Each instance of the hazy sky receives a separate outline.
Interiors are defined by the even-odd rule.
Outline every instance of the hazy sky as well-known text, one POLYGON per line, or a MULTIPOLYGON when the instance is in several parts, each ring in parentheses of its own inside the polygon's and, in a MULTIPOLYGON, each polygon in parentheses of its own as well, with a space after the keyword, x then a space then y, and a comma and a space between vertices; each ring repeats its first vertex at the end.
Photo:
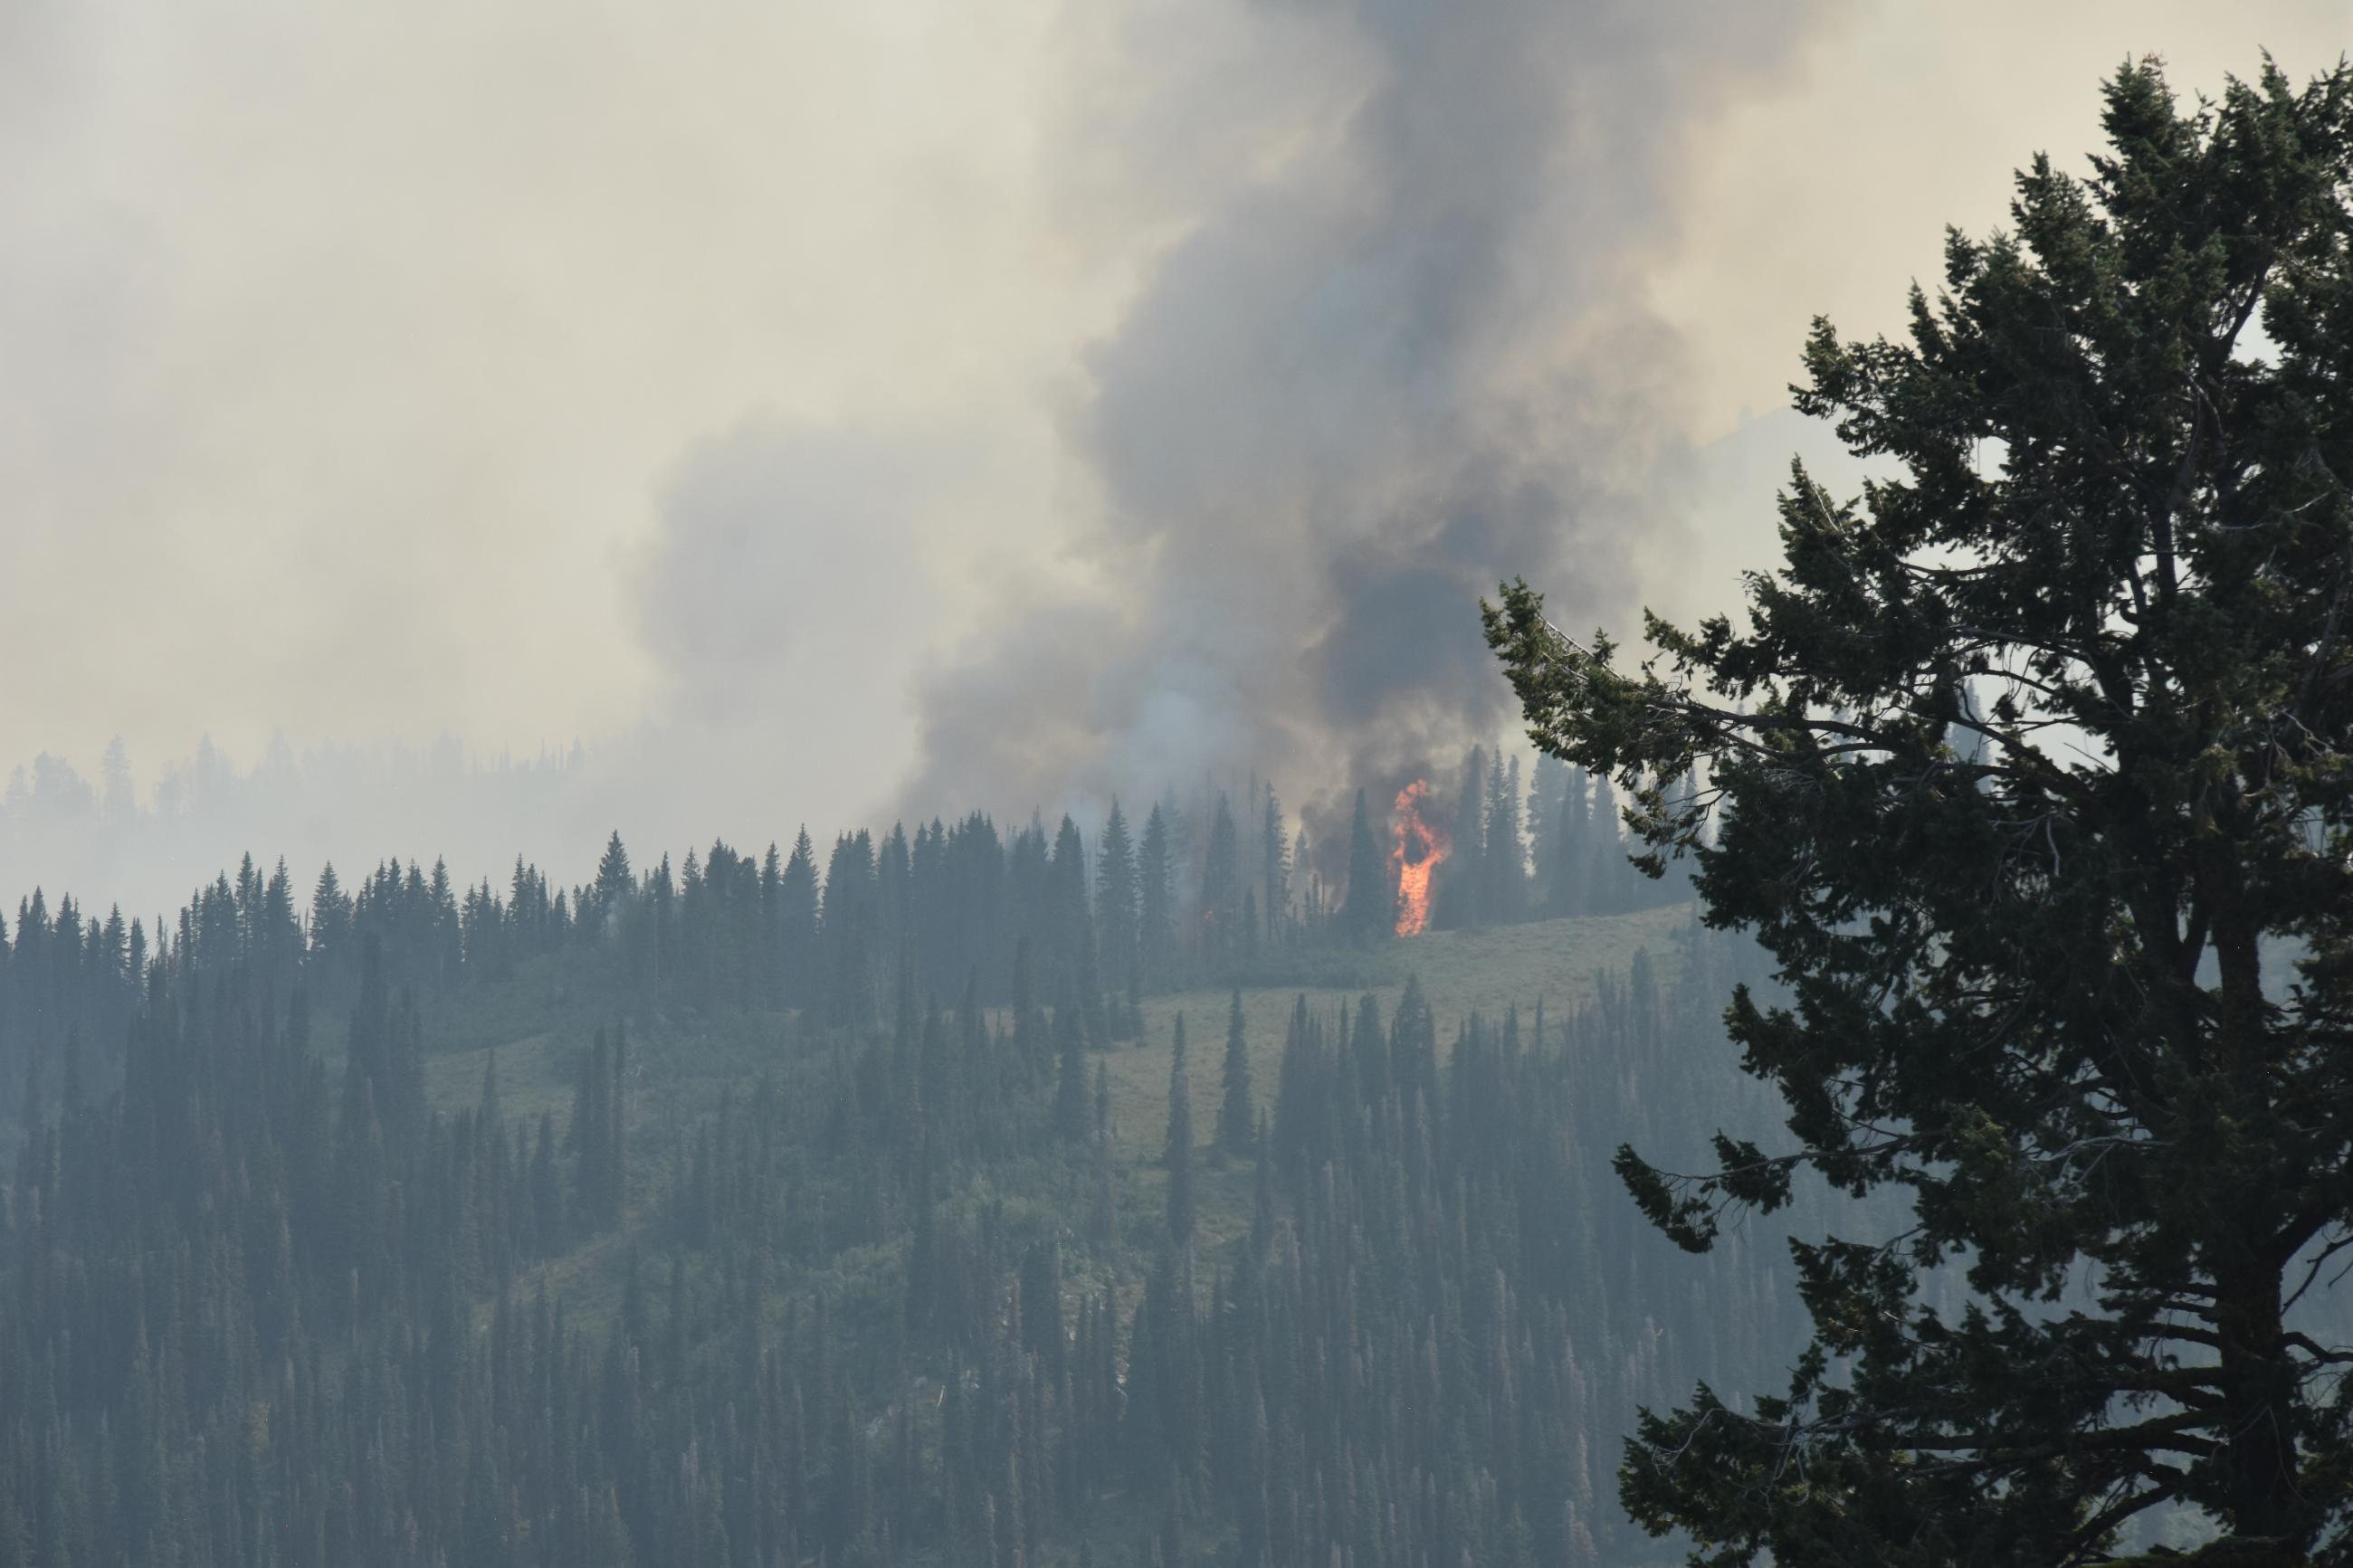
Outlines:
MULTIPOLYGON (((1355 475, 1365 454, 1324 424, 1380 437, 1379 506, 1402 506, 1453 449, 1512 452, 1496 484, 1571 512, 1613 559, 1584 600, 1623 615, 1637 596, 1687 614, 1770 542, 1770 488, 1802 431, 1781 406, 1806 320, 1825 311, 1852 333, 1894 327, 1907 279, 1934 274, 1943 226, 1998 223, 2011 167, 2038 147, 2076 161, 2094 132, 2096 79, 2129 54, 2161 53, 2183 89, 2253 70, 2263 47, 2302 78, 2348 44, 2346 4, 1857 0, 1707 6, 1234 0, 598 4, 591 1, 0 0, 0 764, 58 751, 88 767, 118 732, 136 763, 184 754, 203 733, 248 758, 279 731, 300 742, 458 739, 488 752, 664 731, 818 823, 889 805, 913 777, 954 781, 939 740, 1004 698, 973 672, 1056 665, 1108 636, 1133 668, 1104 726, 1142 724, 1169 628, 1138 628, 1123 584, 1140 573, 1211 600, 1289 578, 1185 568, 1185 543, 1261 505, 1323 520, 1369 497, 1277 455, 1230 497, 1200 493, 1241 434, 1158 437, 1229 409, 1355 475), (1375 315, 1445 373, 1400 389, 1383 357, 1331 370, 1354 394, 1318 401, 1331 344, 1302 335, 1304 379, 1265 417, 1225 375, 1266 376, 1255 342, 1324 268, 1373 280, 1337 337, 1375 315), (1482 73, 1514 76, 1482 142, 1416 121, 1485 101, 1482 73), (1543 428, 1567 399, 1563 428, 1636 452, 1624 463, 1544 453, 1543 428), (1385 267, 1394 250, 1442 254, 1458 222, 1482 235, 1464 268, 1385 267), (1457 205, 1512 144, 1512 179, 1457 205)), ((1359 539, 1346 519, 1300 523, 1320 549, 1359 539)), ((1230 625, 1277 611, 1234 599, 1230 625)), ((1319 658, 1362 655, 1335 633, 1319 658)))

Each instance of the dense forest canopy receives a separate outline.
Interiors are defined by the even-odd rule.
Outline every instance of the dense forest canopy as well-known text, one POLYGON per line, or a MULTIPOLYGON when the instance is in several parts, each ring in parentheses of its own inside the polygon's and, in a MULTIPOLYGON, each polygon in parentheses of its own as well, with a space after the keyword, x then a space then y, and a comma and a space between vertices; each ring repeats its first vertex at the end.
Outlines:
MULTIPOLYGON (((566 889, 519 856, 505 875, 460 884, 443 862, 386 860, 349 879, 330 862, 302 888, 281 858, 268 871, 252 858, 194 892, 172 920, 85 908, 72 894, 33 889, 0 924, 0 1052, 57 1047, 73 1026, 111 1039, 142 994, 153 966, 213 973, 244 963, 284 1002, 299 977, 317 1000, 347 1000, 364 941, 377 938, 390 984, 440 985, 505 976, 528 957, 560 955, 567 972, 628 987, 655 984, 701 1000, 821 1010, 837 1025, 881 1016, 905 963, 917 994, 1010 1001, 1017 951, 1027 945, 1029 984, 1050 1001, 1068 986, 1124 1000, 1205 978, 1334 973, 1327 949, 1359 949, 1396 930, 1405 821, 1359 799, 1346 834, 1320 845, 1289 817, 1272 784, 1250 779, 1238 790, 1166 791, 1137 817, 1115 799, 1100 825, 1031 822, 1007 834, 984 814, 872 832, 843 831, 822 851, 806 831, 755 856, 721 842, 639 866, 616 832, 601 849, 592 879, 566 889)), ((1611 784, 1543 758, 1524 787, 1519 759, 1473 747, 1451 795, 1425 796, 1451 830, 1429 876, 1434 927, 1464 930, 1544 917, 1621 913, 1676 901, 1683 889, 1644 880, 1627 865, 1611 784)))
POLYGON ((1736 1331, 1658 1309, 1624 1258, 1632 1216, 1591 1204, 1620 1133, 1669 1134, 1657 1108, 1740 1089, 1685 1082, 1679 1050, 1738 961, 1627 866, 1608 785, 1548 761, 1534 773, 1481 751, 1448 792, 1431 938, 1476 958, 1488 931, 1641 931, 1632 957, 1606 939, 1565 1012, 1518 1014, 1506 981, 1491 1016, 1435 1015, 1393 940, 1400 822, 1352 800, 1354 885, 1331 886, 1266 784, 1112 809, 1097 831, 964 822, 639 865, 615 835, 590 881, 562 889, 520 860, 501 886, 399 862, 301 890, 251 861, 202 889, 162 928, 28 894, 0 952, 0 1052, 13 1178, 0 1210, 0 1563, 731 1563, 1127 1561, 1599 1562, 1630 1529, 1609 1499, 1609 1457, 1635 1403, 1788 1343, 1797 1321, 1766 1252, 1706 1276, 1746 1308, 1736 1331))

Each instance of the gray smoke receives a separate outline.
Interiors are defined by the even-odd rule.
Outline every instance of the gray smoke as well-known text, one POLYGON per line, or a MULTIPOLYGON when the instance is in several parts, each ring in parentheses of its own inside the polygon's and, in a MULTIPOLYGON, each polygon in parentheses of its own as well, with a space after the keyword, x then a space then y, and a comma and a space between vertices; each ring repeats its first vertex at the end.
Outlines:
POLYGON ((1147 787, 1203 767, 1268 770, 1304 783, 1379 782, 1508 725, 1508 693, 1480 643, 1474 601, 1513 573, 1541 583, 1570 622, 1624 618, 1634 598, 1630 556, 1638 531, 1663 527, 1681 449, 1670 436, 1680 344, 1645 305, 1645 272, 1674 239, 1678 188, 1694 132, 1728 100, 1770 78, 1829 7, 1828 0, 1773 0, 1735 8, 1683 0, 1336 0, 1264 9, 1270 26, 1311 22, 1362 87, 1333 133, 1272 161, 1275 170, 1219 197, 1161 259, 1117 329, 1088 356, 1088 388, 1068 436, 1102 489, 1103 513, 1088 545, 1109 588, 1098 605, 1006 607, 1007 629, 942 667, 923 695, 923 755, 908 797, 919 811, 981 799, 1017 809, 1147 787))

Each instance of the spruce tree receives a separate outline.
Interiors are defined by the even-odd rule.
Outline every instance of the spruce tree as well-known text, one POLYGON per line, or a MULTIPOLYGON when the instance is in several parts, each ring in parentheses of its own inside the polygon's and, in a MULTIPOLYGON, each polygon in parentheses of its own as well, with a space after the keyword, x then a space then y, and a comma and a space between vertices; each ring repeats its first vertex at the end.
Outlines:
POLYGON ((1138 870, 1135 847, 1124 812, 1114 796, 1103 832, 1098 858, 1095 919, 1103 983, 1111 991, 1125 993, 1139 981, 1138 918, 1138 870))
POLYGON ((1166 1220, 1169 1232, 1180 1247, 1190 1242, 1195 1226, 1194 1162, 1194 1135, 1189 1105, 1189 1086, 1187 1064, 1187 1042, 1184 1015, 1179 1011, 1174 1024, 1168 1115, 1163 1163, 1167 1173, 1166 1220))
POLYGON ((1281 805, 1270 780, 1265 789, 1261 832, 1261 849, 1263 898, 1261 905, 1265 942, 1270 948, 1279 948, 1288 941, 1291 900, 1289 846, 1281 805))
POLYGON ((786 1005, 805 1009, 818 1005, 817 954, 819 889, 812 843, 805 826, 799 830, 777 886, 776 949, 771 960, 780 974, 786 1005))
POLYGON ((1449 858, 1436 874, 1434 923, 1448 929, 1471 929, 1485 923, 1489 880, 1485 853, 1488 795, 1485 749, 1474 746, 1464 761, 1457 795, 1457 809, 1449 858))
POLYGON ((837 1026, 863 1026, 876 1016, 879 953, 876 948, 878 896, 876 861, 870 832, 839 835, 828 861, 817 929, 828 1019, 837 1026))
MULTIPOLYGON (((1046 938, 1046 958, 1050 979, 1067 974, 1074 979, 1094 964, 1092 951, 1091 890, 1086 871, 1084 849, 1076 824, 1066 814, 1059 824, 1047 869, 1042 924, 1046 938)), ((1082 985, 1082 1002, 1092 1009, 1100 1006, 1100 986, 1090 995, 1088 987, 1082 985)))
POLYGON ((1319 930, 1324 914, 1321 881, 1315 871, 1311 842, 1303 823, 1293 837, 1289 861, 1294 879, 1298 882, 1297 920, 1303 935, 1319 930))
POLYGON ((611 834, 598 866, 595 886, 600 906, 609 909, 628 898, 634 887, 629 858, 617 828, 611 834))
POLYGON ((1110 1247, 1117 1241, 1119 1227, 1116 1194, 1116 1173, 1106 1119, 1092 1141, 1093 1158, 1088 1226, 1089 1237, 1099 1247, 1110 1247))
POLYGON ((1139 966, 1147 987, 1155 989, 1169 982, 1176 940, 1175 877, 1170 830, 1162 807, 1156 804, 1147 817, 1139 849, 1138 888, 1139 906, 1139 966))
POLYGON ((309 937, 311 956, 328 972, 345 962, 353 919, 352 900, 342 887, 331 861, 323 864, 315 886, 310 922, 309 937))
POLYGON ((1249 1055, 1245 1034, 1240 986, 1233 990, 1229 1009, 1229 1029, 1221 1071, 1223 1091, 1217 1129, 1217 1147, 1229 1155, 1247 1152, 1254 1138, 1255 1110, 1252 1097, 1249 1055))
POLYGON ((1627 912, 1636 906, 1633 879, 1638 873, 1629 864, 1621 809, 1609 774, 1598 772, 1591 781, 1592 795, 1586 836, 1588 847, 1582 878, 1584 885, 1581 912, 1615 915, 1627 912))
POLYGON ((1242 943, 1242 891, 1236 824, 1225 795, 1221 792, 1216 799, 1205 856, 1199 916, 1199 943, 1203 955, 1215 962, 1229 959, 1240 951, 1242 943))
POLYGON ((1526 850, 1521 826, 1518 759, 1504 760, 1499 751, 1490 765, 1486 835, 1483 854, 1486 920, 1493 923, 1508 923, 1522 919, 1525 905, 1526 850))
POLYGON ((1356 795, 1350 830, 1347 888, 1340 919, 1341 930, 1358 944, 1373 942, 1393 934, 1396 919, 1396 893, 1390 883, 1388 861, 1373 835, 1365 792, 1360 788, 1356 795))
POLYGON ((1524 808, 1530 878, 1528 906, 1539 919, 1547 912, 1549 896, 1546 882, 1555 830, 1558 824, 1558 805, 1568 769, 1550 753, 1537 752, 1524 808))
POLYGON ((1074 990, 1067 990, 1060 1005, 1056 1009, 1052 1026, 1057 1062, 1057 1084, 1052 1113, 1053 1124, 1059 1136, 1072 1142, 1083 1141, 1088 1131, 1088 1087, 1085 1068, 1086 1036, 1082 1015, 1074 990))
POLYGON ((1587 912, 1586 884, 1588 783, 1582 769, 1565 767, 1552 829, 1549 835, 1543 879, 1547 911, 1556 918, 1587 912))
POLYGON ((628 1050, 626 1023, 616 1021, 612 1057, 612 1079, 606 1101, 607 1122, 603 1149, 608 1164, 604 1182, 607 1223, 617 1226, 626 1206, 628 1188, 628 1164, 627 1148, 628 1050))
POLYGON ((1908 340, 1852 344, 1817 322, 1797 403, 1889 473, 1841 501, 1795 464, 1781 502, 1783 564, 1749 581, 1746 618, 1646 629, 1663 657, 1638 671, 1550 626, 1533 590, 1512 584, 1485 617, 1540 745, 1627 784, 1654 874, 1669 850, 1693 854, 1708 923, 1755 931, 1790 988, 1783 1002, 1736 990, 1727 1017, 1745 1068, 1781 1093, 1794 1151, 1719 1135, 1715 1171, 1673 1177, 1625 1150, 1619 1167, 1649 1219, 1690 1248, 1711 1247, 1724 1215, 1779 1208, 1809 1170, 1845 1191, 1907 1194, 1914 1223, 1899 1236, 1792 1242, 1813 1334, 1784 1394, 1731 1402, 1702 1384, 1684 1409, 1646 1416, 1620 1476, 1625 1503, 1648 1529, 1686 1531, 1707 1562, 2081 1563, 2109 1560, 2119 1527, 2172 1507, 2213 1537, 2176 1560, 2253 1567, 2342 1559, 2353 1515, 2345 1352, 2292 1326, 2289 1304, 2326 1288, 2353 1223, 2353 72, 2342 64, 2299 91, 2273 68, 2185 110, 2152 60, 2105 83, 2105 152, 2081 180, 2039 158, 2016 180, 2015 232, 1982 243, 1951 233, 1940 293, 1914 292, 1908 340), (1699 762, 1725 805, 1711 844, 1699 805, 1671 787, 1699 762), (1950 1310, 1921 1277, 1946 1258, 1965 1265, 1973 1299, 1950 1310))
POLYGON ((601 1228, 607 1220, 606 1172, 609 1164, 605 1147, 611 1123, 607 1105, 611 1079, 609 1047, 604 1029, 596 1029, 590 1048, 582 1054, 565 1142, 566 1148, 576 1155, 575 1182, 578 1211, 590 1225, 601 1228))

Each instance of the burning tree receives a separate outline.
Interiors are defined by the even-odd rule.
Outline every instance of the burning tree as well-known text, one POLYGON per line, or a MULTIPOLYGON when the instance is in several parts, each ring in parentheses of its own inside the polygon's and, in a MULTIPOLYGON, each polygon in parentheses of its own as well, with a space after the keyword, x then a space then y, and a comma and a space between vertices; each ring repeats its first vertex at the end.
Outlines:
POLYGON ((1393 803, 1393 842, 1389 869, 1397 889, 1393 932, 1399 937, 1419 935, 1427 928, 1431 910, 1434 874, 1450 855, 1450 838, 1430 810, 1430 790, 1427 780, 1417 779, 1399 791, 1393 803))

